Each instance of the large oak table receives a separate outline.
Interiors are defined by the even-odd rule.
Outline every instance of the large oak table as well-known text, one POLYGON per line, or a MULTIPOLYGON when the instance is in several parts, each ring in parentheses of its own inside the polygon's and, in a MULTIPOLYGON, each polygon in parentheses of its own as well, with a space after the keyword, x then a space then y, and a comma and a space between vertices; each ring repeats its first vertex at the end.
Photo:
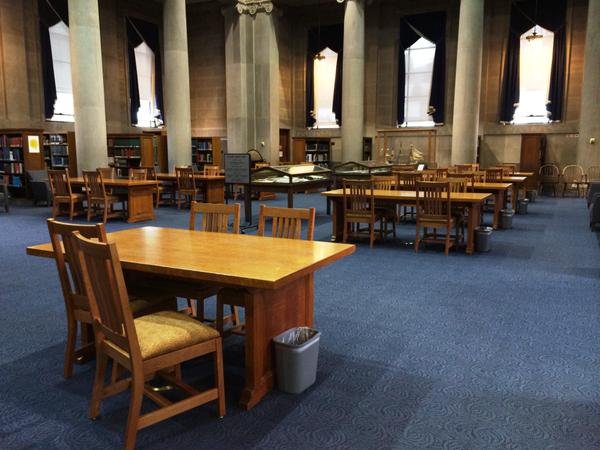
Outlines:
MULTIPOLYGON (((204 196, 204 201, 207 203, 224 203, 225 199, 224 195, 225 187, 225 178, 223 175, 213 176, 204 175, 199 173, 194 175, 194 179, 200 183, 202 187, 204 196)), ((177 178, 175 173, 157 173, 157 180, 177 183, 177 178)))
POLYGON ((475 182, 473 186, 475 192, 489 192, 494 194, 493 228, 497 229, 499 225, 500 210, 506 207, 507 199, 507 190, 511 188, 514 184, 503 182, 475 182))
MULTIPOLYGON (((155 219, 153 197, 153 193, 156 187, 156 181, 150 180, 133 180, 118 178, 103 178, 104 185, 109 188, 116 188, 126 190, 127 194, 127 222, 131 223, 155 219)), ((82 187, 86 185, 82 177, 70 178, 71 185, 82 187)))
MULTIPOLYGON (((454 206, 467 208, 469 215, 466 254, 472 254, 474 250, 474 244, 475 228, 480 225, 480 221, 481 207, 485 200, 494 196, 490 193, 454 193, 450 193, 452 205, 454 206)), ((321 193, 333 201, 332 230, 332 234, 336 241, 341 241, 343 233, 343 188, 321 193)), ((373 190, 374 198, 379 203, 388 203, 394 205, 415 205, 417 197, 415 191, 387 190, 373 190)), ((368 194, 372 191, 366 190, 368 194)))
POLYGON ((509 183, 513 183, 512 190, 512 208, 518 213, 517 203, 519 198, 519 193, 522 189, 526 194, 526 186, 525 184, 528 176, 503 176, 501 182, 509 183))
MULTIPOLYGON (((109 241, 116 243, 123 269, 148 275, 192 282, 198 281, 218 286, 238 288, 245 299, 245 363, 246 377, 241 403, 247 410, 255 405, 272 389, 274 382, 273 351, 272 338, 290 328, 298 326, 314 326, 314 271, 354 253, 355 245, 230 234, 202 232, 168 228, 142 227, 108 234, 109 241)), ((52 246, 48 243, 27 248, 27 254, 36 256, 53 257, 52 246)))

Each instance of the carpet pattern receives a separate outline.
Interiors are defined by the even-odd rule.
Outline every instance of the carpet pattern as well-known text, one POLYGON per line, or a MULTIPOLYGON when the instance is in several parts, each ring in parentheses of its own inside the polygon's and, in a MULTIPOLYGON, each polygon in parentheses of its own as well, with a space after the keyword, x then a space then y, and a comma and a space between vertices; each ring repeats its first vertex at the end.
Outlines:
MULTIPOLYGON (((183 448, 286 448, 297 449, 342 448, 371 449, 463 448, 584 449, 600 448, 600 266, 598 233, 589 232, 585 200, 542 198, 530 205, 528 216, 514 216, 514 229, 493 232, 491 253, 468 256, 459 251, 445 257, 442 250, 431 245, 417 255, 406 242, 414 239, 414 225, 400 225, 398 242, 377 243, 372 250, 362 241, 355 254, 315 273, 315 325, 322 333, 317 384, 298 396, 274 391, 249 413, 236 405, 243 385, 243 339, 235 337, 226 341, 224 350, 228 413, 224 420, 217 420, 215 406, 206 405, 138 433, 138 447, 146 449, 183 448)), ((103 402, 101 419, 93 422, 86 418, 95 364, 76 366, 72 380, 61 378, 65 333, 64 307, 54 261, 25 256, 25 246, 49 241, 45 221, 50 209, 42 207, 14 206, 9 214, 0 213, 0 300, 0 449, 96 449, 121 448, 129 395, 123 394, 103 402)), ((332 230, 323 199, 314 194, 296 196, 297 206, 318 206, 315 238, 327 241, 332 230)), ((184 366, 184 378, 199 386, 212 384, 210 360, 198 360, 184 366)), ((189 212, 162 207, 152 225, 186 228, 189 212)), ((108 223, 108 232, 133 226, 116 221, 108 223)), ((268 204, 284 205, 281 198, 268 204)))

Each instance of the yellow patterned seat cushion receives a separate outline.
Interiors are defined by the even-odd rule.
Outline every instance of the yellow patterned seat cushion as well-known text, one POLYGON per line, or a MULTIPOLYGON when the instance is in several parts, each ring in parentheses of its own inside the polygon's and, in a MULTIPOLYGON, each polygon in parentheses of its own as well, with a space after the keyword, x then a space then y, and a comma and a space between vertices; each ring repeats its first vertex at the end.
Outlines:
POLYGON ((214 329, 201 323, 194 319, 181 313, 170 311, 164 311, 147 315, 134 319, 134 322, 139 342, 142 359, 146 360, 193 345, 207 341, 219 337, 219 333, 214 329))

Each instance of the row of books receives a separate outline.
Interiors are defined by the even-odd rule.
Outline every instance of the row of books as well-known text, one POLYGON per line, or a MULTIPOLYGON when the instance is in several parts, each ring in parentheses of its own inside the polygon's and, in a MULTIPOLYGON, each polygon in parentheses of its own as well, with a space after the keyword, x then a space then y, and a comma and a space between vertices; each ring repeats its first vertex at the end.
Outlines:
POLYGON ((0 151, 0 159, 5 160, 18 161, 22 161, 23 159, 23 154, 21 149, 10 148, 8 147, 3 147, 0 151))
POLYGON ((55 167, 68 167, 69 163, 69 161, 68 157, 58 156, 53 156, 52 159, 52 166, 55 167))
POLYGON ((46 136, 46 140, 43 145, 62 144, 66 143, 66 138, 64 135, 52 134, 53 135, 48 135, 46 136))
POLYGON ((140 138, 119 138, 117 139, 108 139, 108 147, 123 148, 140 148, 140 138))
POLYGON ((23 138, 20 136, 14 137, 16 136, 2 135, 0 137, 0 147, 22 147, 23 145, 23 138))
POLYGON ((21 162, 0 162, 0 171, 2 172, 14 174, 23 174, 24 172, 24 164, 21 162))
POLYGON ((62 155, 67 156, 68 154, 67 148, 63 146, 58 146, 50 145, 46 150, 46 152, 48 152, 53 155, 62 155))
POLYGON ((326 152, 324 151, 329 151, 329 144, 325 143, 317 143, 313 144, 307 144, 306 149, 308 151, 321 151, 326 152))
POLYGON ((212 151, 212 142, 210 141, 192 140, 192 149, 196 150, 205 151, 212 151))
POLYGON ((136 148, 119 148, 114 150, 116 151, 114 152, 115 156, 129 157, 133 157, 140 156, 139 150, 136 148))
POLYGON ((306 156, 306 162, 328 162, 329 159, 328 154, 324 153, 307 153, 306 156))
POLYGON ((202 162, 211 163, 213 158, 211 153, 196 153, 195 156, 195 161, 200 163, 202 162))

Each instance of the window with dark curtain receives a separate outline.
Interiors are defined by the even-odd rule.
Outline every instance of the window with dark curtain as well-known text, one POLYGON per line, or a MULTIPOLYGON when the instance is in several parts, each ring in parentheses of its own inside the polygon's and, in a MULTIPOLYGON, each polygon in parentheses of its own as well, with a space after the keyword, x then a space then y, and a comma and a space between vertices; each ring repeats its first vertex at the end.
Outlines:
POLYGON ((546 0, 542 3, 535 0, 525 0, 512 2, 509 33, 504 64, 501 97, 500 122, 513 122, 515 110, 520 97, 520 57, 521 35, 536 25, 542 27, 554 33, 549 91, 548 96, 548 109, 551 121, 560 121, 563 117, 563 99, 565 82, 566 62, 566 0, 546 0))
POLYGON ((401 19, 400 30, 398 63, 397 110, 397 124, 405 123, 406 78, 405 52, 422 37, 435 44, 435 52, 429 104, 429 112, 435 124, 444 123, 445 97, 446 31, 446 12, 442 11, 406 16, 401 19))
POLYGON ((52 119, 54 115, 54 109, 57 98, 57 91, 53 63, 50 35, 49 29, 62 21, 68 26, 69 21, 68 16, 68 7, 67 0, 38 0, 38 5, 40 36, 42 68, 42 77, 44 96, 44 113, 46 119, 52 119))
POLYGON ((315 124, 315 107, 314 98, 315 94, 314 85, 314 64, 315 56, 326 48, 330 49, 337 54, 337 60, 334 89, 333 98, 333 111, 337 119, 338 125, 342 124, 342 94, 343 60, 343 35, 344 33, 343 24, 338 24, 334 25, 318 27, 313 27, 308 30, 308 43, 306 61, 306 127, 313 128, 315 124))
POLYGON ((131 124, 138 125, 138 113, 140 106, 140 89, 138 81, 138 70, 136 62, 136 49, 144 42, 154 54, 154 71, 153 75, 154 98, 156 114, 156 125, 162 124, 164 120, 163 115, 162 72, 161 56, 159 34, 159 29, 157 25, 136 18, 126 17, 127 27, 128 68, 129 86, 130 112, 131 124))

